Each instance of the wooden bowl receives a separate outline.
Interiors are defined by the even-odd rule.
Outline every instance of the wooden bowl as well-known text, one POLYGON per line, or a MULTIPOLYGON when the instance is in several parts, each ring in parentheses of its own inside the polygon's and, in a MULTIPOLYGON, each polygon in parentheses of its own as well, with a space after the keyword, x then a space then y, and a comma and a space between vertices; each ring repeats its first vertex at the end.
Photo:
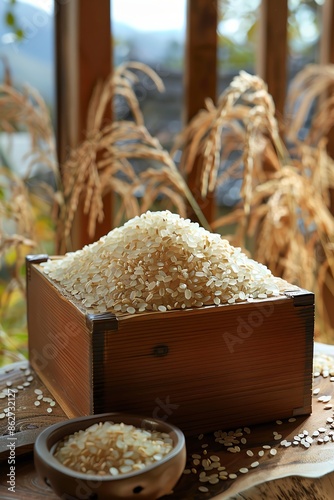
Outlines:
POLYGON ((45 483, 53 489, 55 493, 64 500, 112 500, 125 499, 154 500, 170 492, 178 481, 184 469, 186 461, 186 451, 184 435, 180 429, 162 420, 118 413, 107 413, 99 415, 80 417, 53 425, 41 432, 36 441, 34 448, 34 459, 36 470, 45 483), (169 433, 173 441, 174 446, 171 452, 159 461, 138 471, 117 476, 102 476, 80 473, 65 466, 53 456, 53 452, 57 443, 76 431, 83 430, 96 423, 110 421, 117 423, 123 423, 150 430, 169 433))

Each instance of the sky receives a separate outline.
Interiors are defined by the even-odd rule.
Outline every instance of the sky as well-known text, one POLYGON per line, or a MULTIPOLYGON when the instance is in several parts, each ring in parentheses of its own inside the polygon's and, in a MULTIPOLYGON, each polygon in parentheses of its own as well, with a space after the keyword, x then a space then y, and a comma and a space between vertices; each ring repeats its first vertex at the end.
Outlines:
POLYGON ((53 10, 53 0, 19 0, 20 2, 30 4, 40 8, 44 10, 49 13, 51 13, 53 10))
MULTIPOLYGON (((112 14, 113 20, 127 25, 138 30, 144 31, 181 30, 185 28, 186 0, 118 0, 111 0, 112 14)), ((39 7, 49 13, 53 11, 53 0, 19 0, 39 7)))
POLYGON ((186 0, 139 0, 112 0, 112 18, 116 21, 123 23, 142 31, 158 31, 176 29, 183 29, 185 25, 185 20, 186 0))

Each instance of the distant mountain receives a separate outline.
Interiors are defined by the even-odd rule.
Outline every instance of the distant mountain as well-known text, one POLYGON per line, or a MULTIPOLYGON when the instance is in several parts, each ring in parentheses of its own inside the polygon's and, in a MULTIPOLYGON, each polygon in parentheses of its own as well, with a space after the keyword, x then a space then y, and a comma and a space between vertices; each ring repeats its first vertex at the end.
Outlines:
MULTIPOLYGON (((45 11, 24 3, 19 3, 16 10, 18 21, 25 33, 26 39, 21 42, 10 42, 10 30, 5 23, 4 16, 4 8, 0 12, 0 56, 4 56, 7 60, 9 64, 13 78, 14 84, 20 87, 26 83, 38 89, 47 103, 54 104, 54 69, 53 65, 54 57, 54 38, 53 17, 45 11)), ((3 65, 0 63, 0 78, 3 79, 3 65)))
POLYGON ((173 51, 174 55, 182 58, 182 52, 184 44, 184 37, 181 30, 155 31, 139 31, 120 23, 115 23, 112 26, 114 36, 116 41, 115 48, 115 63, 118 64, 122 58, 140 60, 154 67, 157 63, 161 64, 168 59, 173 51), (127 47, 128 51, 126 54, 123 47, 127 47))
MULTIPOLYGON (((26 39, 21 42, 10 42, 10 30, 4 21, 4 9, 0 9, 0 56, 5 56, 9 63, 11 70, 14 84, 19 87, 26 83, 38 89, 48 104, 53 108, 55 91, 54 70, 54 17, 43 10, 29 4, 18 2, 16 11, 18 21, 25 33, 26 39)), ((123 24, 112 22, 111 29, 116 41, 114 59, 116 65, 125 60, 140 60, 150 65, 155 70, 158 64, 163 65, 164 61, 182 57, 183 41, 181 31, 141 32, 123 24)), ((3 80, 3 66, 0 60, 0 79, 3 80)))

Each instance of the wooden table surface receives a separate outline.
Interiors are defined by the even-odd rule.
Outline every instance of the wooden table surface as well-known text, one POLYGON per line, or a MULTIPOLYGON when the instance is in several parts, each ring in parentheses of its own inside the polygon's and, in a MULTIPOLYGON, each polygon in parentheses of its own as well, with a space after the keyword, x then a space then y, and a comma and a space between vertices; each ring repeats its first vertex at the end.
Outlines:
MULTIPOLYGON (((314 389, 319 389, 318 393, 313 395, 313 411, 311 416, 298 417, 292 421, 274 422, 249 428, 232 429, 229 437, 219 436, 226 441, 232 439, 232 434, 238 431, 238 435, 232 445, 240 447, 240 451, 235 452, 227 451, 229 447, 216 441, 214 433, 186 439, 188 457, 187 470, 176 486, 173 493, 164 499, 169 500, 240 499, 254 500, 266 498, 271 499, 300 499, 329 500, 333 499, 334 483, 334 415, 330 397, 334 396, 334 378, 321 375, 314 377, 314 389), (220 473, 227 474, 227 478, 205 483, 199 481, 200 474, 203 470, 202 460, 213 455, 217 455, 224 470, 205 471, 207 475, 220 473), (319 436, 313 436, 308 448, 305 438, 320 428, 319 436), (207 488, 208 492, 202 492, 198 489, 201 485, 207 488), (317 399, 322 396, 327 396, 324 402, 317 399), (260 463, 255 468, 250 465, 255 462, 260 463), (293 438, 299 434, 299 441, 293 438), (285 447, 286 440, 291 444, 285 447), (201 459, 192 457, 193 453, 201 459)), ((0 370, 0 500, 54 500, 58 498, 38 476, 34 468, 32 449, 35 438, 43 428, 68 418, 33 371, 26 362, 12 364, 0 370), (15 492, 8 489, 7 476, 10 470, 9 457, 10 447, 14 442, 12 459, 15 455, 15 492), (12 427, 15 423, 15 433, 10 435, 12 427), (12 415, 7 412, 8 407, 12 415)), ((316 352, 329 354, 334 367, 334 347, 316 343, 316 352)))

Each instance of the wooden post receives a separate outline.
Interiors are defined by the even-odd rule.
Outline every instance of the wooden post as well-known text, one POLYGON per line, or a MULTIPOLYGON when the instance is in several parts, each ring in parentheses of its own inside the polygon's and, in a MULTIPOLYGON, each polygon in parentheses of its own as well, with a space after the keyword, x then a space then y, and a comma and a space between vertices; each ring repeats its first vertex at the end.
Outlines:
MULTIPOLYGON (((64 162, 70 150, 78 145, 84 136, 88 105, 94 87, 99 79, 104 79, 110 74, 112 66, 110 6, 110 0, 100 0, 96 3, 89 0, 78 0, 62 1, 55 1, 56 62, 57 106, 57 149, 60 166, 64 162)), ((87 216, 83 214, 82 204, 79 204, 77 215, 74 222, 73 235, 73 249, 77 249, 91 242, 87 232, 87 216)), ((104 221, 97 225, 94 241, 111 229, 112 222, 111 203, 111 196, 107 195, 104 200, 104 221)))
POLYGON ((288 47, 287 34, 288 12, 288 0, 262 0, 261 5, 260 28, 259 46, 256 73, 267 83, 269 92, 273 98, 276 108, 277 117, 282 117, 284 109, 286 95, 287 75, 287 65, 288 47))
MULTIPOLYGON (((215 102, 217 89, 217 36, 218 0, 188 0, 187 7, 187 29, 186 50, 185 73, 185 106, 184 119, 187 124, 197 113, 200 110, 204 108, 205 99, 209 97, 215 102)), ((201 158, 198 158, 191 173, 188 178, 188 184, 208 221, 212 221, 214 217, 215 204, 213 195, 204 200, 200 197, 199 180, 199 174, 201 166, 201 158)), ((194 213, 189 216, 193 217, 194 213)))
MULTIPOLYGON (((320 40, 320 64, 325 65, 330 64, 334 64, 334 0, 326 0, 322 8, 322 34, 320 40)), ((333 159, 334 157, 334 130, 332 129, 329 134, 328 146, 327 147, 328 152, 333 159)), ((334 214, 334 196, 332 196, 332 204, 331 209, 334 214)))
MULTIPOLYGON (((322 33, 320 41, 320 64, 326 65, 327 64, 334 64, 334 0, 326 0, 322 8, 322 33)), ((325 284, 323 294, 324 300, 329 322, 334 331, 334 320, 333 297, 332 293, 325 284)), ((334 129, 332 128, 328 135, 328 139, 327 150, 329 155, 334 159, 334 129)), ((330 208, 333 215, 334 213, 334 190, 330 190, 330 208)), ((334 343, 334 338, 330 339, 326 338, 327 342, 334 343)), ((331 276, 332 280, 333 276, 331 276)))

